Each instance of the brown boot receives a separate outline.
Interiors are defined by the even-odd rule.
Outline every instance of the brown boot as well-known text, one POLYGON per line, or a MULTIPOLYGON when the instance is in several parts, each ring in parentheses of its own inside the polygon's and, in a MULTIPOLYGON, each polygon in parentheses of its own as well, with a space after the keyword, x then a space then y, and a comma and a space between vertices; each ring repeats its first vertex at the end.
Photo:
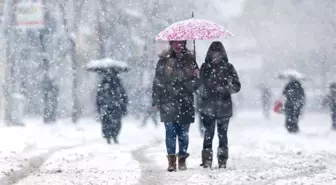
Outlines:
POLYGON ((186 163, 186 159, 190 156, 189 155, 189 154, 182 156, 180 156, 178 158, 178 169, 182 171, 187 169, 186 163))
POLYGON ((167 171, 172 172, 177 170, 176 163, 176 155, 169 155, 167 156, 168 162, 168 166, 167 171))
POLYGON ((212 166, 213 157, 213 153, 212 149, 205 149, 203 150, 202 151, 202 162, 201 166, 203 166, 203 168, 211 168, 212 166))

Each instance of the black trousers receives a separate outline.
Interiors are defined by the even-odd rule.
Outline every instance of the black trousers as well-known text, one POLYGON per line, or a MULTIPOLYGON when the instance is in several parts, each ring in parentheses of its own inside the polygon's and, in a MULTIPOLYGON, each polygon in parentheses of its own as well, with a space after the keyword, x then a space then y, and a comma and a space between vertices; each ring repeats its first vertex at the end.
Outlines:
POLYGON ((212 149, 213 140, 215 133, 215 128, 217 124, 217 129, 219 141, 219 149, 224 152, 227 153, 228 149, 228 139, 227 134, 230 117, 217 118, 212 116, 202 115, 201 118, 204 128, 204 135, 203 148, 204 150, 208 149, 212 149))
POLYGON ((269 102, 265 100, 262 102, 262 107, 264 116, 268 119, 270 118, 270 113, 271 107, 269 102))
POLYGON ((299 132, 299 128, 298 123, 301 112, 301 110, 302 106, 286 106, 285 109, 286 118, 285 121, 285 126, 288 131, 288 132, 293 133, 299 132))
POLYGON ((159 124, 158 119, 157 121, 158 111, 154 110, 147 110, 143 119, 142 125, 143 127, 147 125, 147 121, 150 119, 152 120, 155 126, 158 126, 159 124))
POLYGON ((113 116, 109 115, 104 115, 102 119, 102 127, 103 137, 106 138, 114 138, 118 137, 119 134, 121 129, 122 124, 121 121, 121 117, 114 118, 113 116))

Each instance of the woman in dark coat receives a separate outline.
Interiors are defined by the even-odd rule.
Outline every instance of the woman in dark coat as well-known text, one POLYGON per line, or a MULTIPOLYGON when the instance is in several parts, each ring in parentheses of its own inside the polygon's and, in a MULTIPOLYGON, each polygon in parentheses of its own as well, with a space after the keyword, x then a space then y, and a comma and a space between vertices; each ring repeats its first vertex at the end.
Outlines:
POLYGON ((286 85, 282 93, 285 98, 286 98, 284 107, 285 113, 285 118, 286 116, 285 123, 286 129, 291 133, 295 133, 299 132, 299 128, 298 123, 301 112, 306 100, 304 90, 299 80, 295 79, 296 78, 291 78, 289 82, 286 85))
POLYGON ((194 98, 193 93, 196 89, 196 82, 199 71, 194 57, 186 47, 186 41, 170 41, 170 49, 162 53, 156 67, 155 77, 153 82, 152 105, 160 110, 161 122, 164 122, 166 133, 166 144, 168 163, 169 163, 167 171, 176 171, 176 160, 178 160, 178 166, 179 170, 186 170, 186 160, 189 155, 187 151, 189 142, 189 130, 190 124, 194 122, 195 116, 194 98), (178 136, 179 151, 176 156, 176 139, 178 136))
POLYGON ((102 79, 98 88, 97 96, 96 100, 97 110, 100 116, 102 123, 102 127, 103 137, 106 138, 107 142, 110 144, 112 138, 117 145, 118 143, 118 136, 120 132, 121 126, 121 120, 123 116, 127 114, 128 97, 119 77, 117 76, 117 72, 113 72, 115 73, 111 73, 103 75, 102 79))
POLYGON ((227 134, 229 121, 232 116, 232 102, 231 95, 240 91, 241 85, 238 75, 233 65, 229 61, 224 47, 221 42, 216 41, 211 44, 207 53, 205 63, 201 66, 200 78, 202 92, 201 105, 201 120, 205 129, 202 154, 202 162, 201 166, 208 168, 212 166, 213 155, 212 144, 214 136, 216 123, 218 128, 219 145, 217 155, 219 168, 226 168, 226 164, 228 157, 228 141, 227 134))

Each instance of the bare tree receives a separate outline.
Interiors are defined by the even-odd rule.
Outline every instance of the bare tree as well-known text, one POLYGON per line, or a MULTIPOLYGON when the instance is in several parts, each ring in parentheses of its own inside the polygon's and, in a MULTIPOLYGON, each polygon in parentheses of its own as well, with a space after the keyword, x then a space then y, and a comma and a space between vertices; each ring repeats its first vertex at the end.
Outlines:
POLYGON ((70 53, 72 64, 72 75, 73 79, 72 86, 72 112, 71 119, 73 123, 77 123, 78 120, 81 114, 81 110, 78 95, 79 72, 79 68, 80 70, 77 54, 76 36, 78 33, 78 31, 81 19, 81 14, 83 6, 85 2, 84 0, 78 1, 80 0, 67 0, 64 2, 59 4, 59 8, 60 8, 63 20, 63 23, 66 35, 71 46, 70 53), (74 15, 72 20, 68 20, 66 17, 65 9, 64 7, 66 3, 71 6, 73 7, 74 15))
POLYGON ((6 125, 11 125, 16 123, 13 123, 12 114, 12 105, 13 101, 12 97, 14 82, 15 82, 13 73, 14 69, 14 63, 12 47, 12 43, 14 30, 13 28, 15 23, 14 24, 15 19, 14 14, 14 1, 12 0, 7 0, 9 1, 5 1, 4 14, 4 20, 3 25, 5 38, 6 46, 6 71, 5 76, 4 97, 4 111, 5 121, 6 125))

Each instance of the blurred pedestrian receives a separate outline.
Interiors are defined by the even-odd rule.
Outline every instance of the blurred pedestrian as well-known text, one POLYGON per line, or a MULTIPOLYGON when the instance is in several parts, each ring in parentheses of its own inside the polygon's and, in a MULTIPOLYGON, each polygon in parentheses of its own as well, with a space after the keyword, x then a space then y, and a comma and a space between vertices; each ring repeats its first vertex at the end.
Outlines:
POLYGON ((299 128, 298 124, 302 109, 305 104, 306 100, 304 88, 302 87, 301 83, 298 79, 294 78, 291 78, 289 82, 286 85, 282 93, 283 96, 285 97, 284 110, 286 118, 285 121, 285 126, 289 133, 295 133, 299 132, 299 128))
POLYGON ((102 75, 102 78, 98 88, 97 96, 96 100, 97 110, 99 114, 102 124, 102 128, 103 136, 107 141, 109 145, 112 139, 117 145, 119 142, 118 137, 121 129, 122 123, 122 117, 127 114, 128 98, 124 87, 122 83, 120 77, 119 79, 118 74, 115 70, 115 72, 107 74, 102 75))

